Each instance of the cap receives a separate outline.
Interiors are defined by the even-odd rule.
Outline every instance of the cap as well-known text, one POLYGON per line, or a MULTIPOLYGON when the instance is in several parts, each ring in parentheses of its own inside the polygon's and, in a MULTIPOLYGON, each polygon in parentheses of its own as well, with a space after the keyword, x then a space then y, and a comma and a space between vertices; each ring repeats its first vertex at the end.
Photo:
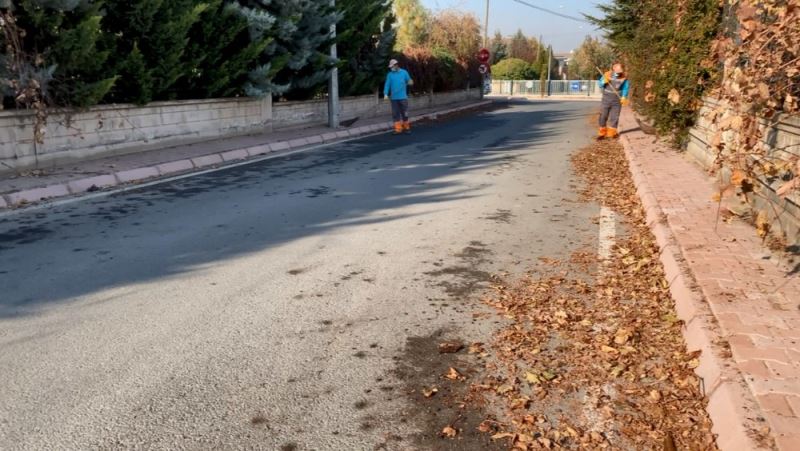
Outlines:
POLYGON ((396 65, 398 65, 398 61, 396 59, 392 59, 389 61, 389 65, 388 67, 390 68, 396 65))

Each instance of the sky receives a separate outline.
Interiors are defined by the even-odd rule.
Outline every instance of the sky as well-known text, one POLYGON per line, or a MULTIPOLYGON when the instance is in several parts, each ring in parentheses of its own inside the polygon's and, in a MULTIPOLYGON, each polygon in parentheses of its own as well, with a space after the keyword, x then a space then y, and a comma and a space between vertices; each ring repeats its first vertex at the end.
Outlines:
MULTIPOLYGON (((528 36, 542 36, 545 43, 552 45, 555 53, 565 53, 578 47, 587 35, 602 36, 602 32, 595 29, 593 25, 586 23, 581 23, 553 15, 534 9, 511 0, 489 0, 489 38, 498 30, 505 36, 511 35, 520 29, 528 36)), ((601 15, 595 6, 599 3, 607 3, 607 1, 593 0, 523 0, 529 3, 572 16, 581 18, 583 13, 597 16, 601 15)), ((434 11, 450 8, 472 12, 477 16, 483 25, 486 0, 422 0, 423 5, 434 11)))

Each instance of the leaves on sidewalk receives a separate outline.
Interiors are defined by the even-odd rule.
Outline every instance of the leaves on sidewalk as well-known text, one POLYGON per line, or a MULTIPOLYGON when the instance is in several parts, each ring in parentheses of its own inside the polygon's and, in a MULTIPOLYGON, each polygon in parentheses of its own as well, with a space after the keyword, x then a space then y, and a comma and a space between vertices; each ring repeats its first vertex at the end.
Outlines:
POLYGON ((473 392, 480 393, 505 415, 478 427, 497 440, 506 440, 511 448, 522 450, 563 448, 572 449, 661 449, 667 442, 681 449, 716 449, 698 377, 692 372, 699 362, 698 352, 687 353, 681 334, 682 322, 676 317, 667 282, 658 258, 659 250, 648 228, 619 143, 598 143, 580 152, 572 159, 577 172, 587 180, 583 198, 612 207, 624 221, 626 233, 615 247, 611 258, 600 263, 594 252, 576 252, 567 262, 543 258, 533 274, 513 285, 496 284, 494 296, 484 301, 510 322, 495 335, 491 348, 494 361, 483 380, 472 385, 473 392))

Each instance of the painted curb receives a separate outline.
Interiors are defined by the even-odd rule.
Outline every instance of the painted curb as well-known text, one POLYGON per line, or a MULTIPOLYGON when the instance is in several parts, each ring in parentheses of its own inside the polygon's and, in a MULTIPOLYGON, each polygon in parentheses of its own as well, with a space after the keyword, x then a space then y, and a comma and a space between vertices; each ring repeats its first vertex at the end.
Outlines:
MULTIPOLYGON (((697 290, 692 289, 696 284, 675 237, 658 202, 647 181, 647 175, 636 161, 636 155, 627 136, 623 134, 620 138, 635 186, 645 211, 647 224, 652 231, 661 251, 660 256, 679 318, 685 323, 681 331, 689 351, 700 350, 699 365, 694 371, 702 381, 702 387, 708 402, 706 409, 713 423, 712 430, 716 437, 717 446, 724 451, 745 451, 766 449, 757 445, 751 436, 751 432, 764 425, 755 423, 753 417, 759 416, 759 409, 742 376, 734 364, 717 352, 715 344, 723 340, 706 298, 697 290)), ((629 126, 623 129, 633 129, 629 126)))
MULTIPOLYGON (((43 200, 85 193, 93 184, 99 188, 108 188, 130 183, 135 183, 162 176, 167 176, 237 161, 270 153, 326 143, 334 143, 340 140, 390 130, 393 126, 393 122, 388 122, 362 126, 358 128, 325 133, 221 152, 149 166, 73 180, 66 183, 59 183, 0 195, 0 210, 11 208, 43 200)), ((439 116, 489 105, 494 100, 483 100, 471 104, 425 114, 411 118, 411 123, 427 119, 435 119, 439 116)))

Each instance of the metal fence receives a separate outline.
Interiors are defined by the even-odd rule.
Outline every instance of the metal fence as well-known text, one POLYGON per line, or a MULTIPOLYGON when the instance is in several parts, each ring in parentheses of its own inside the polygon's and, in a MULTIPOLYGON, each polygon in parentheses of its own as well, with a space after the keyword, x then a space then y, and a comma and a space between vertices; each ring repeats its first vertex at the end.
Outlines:
POLYGON ((596 80, 553 80, 549 81, 529 80, 493 80, 491 92, 493 95, 526 96, 551 96, 598 97, 602 94, 596 80))

